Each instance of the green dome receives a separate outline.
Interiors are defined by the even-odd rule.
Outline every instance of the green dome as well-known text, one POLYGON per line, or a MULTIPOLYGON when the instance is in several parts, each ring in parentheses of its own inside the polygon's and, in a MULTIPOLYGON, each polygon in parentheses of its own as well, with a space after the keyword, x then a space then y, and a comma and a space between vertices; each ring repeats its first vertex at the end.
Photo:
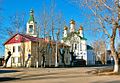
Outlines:
POLYGON ((34 23, 34 17, 32 16, 30 16, 28 21, 30 24, 30 21, 33 21, 34 23))
POLYGON ((30 16, 28 22, 30 23, 32 20, 34 23, 34 12, 31 8, 30 12, 30 16))

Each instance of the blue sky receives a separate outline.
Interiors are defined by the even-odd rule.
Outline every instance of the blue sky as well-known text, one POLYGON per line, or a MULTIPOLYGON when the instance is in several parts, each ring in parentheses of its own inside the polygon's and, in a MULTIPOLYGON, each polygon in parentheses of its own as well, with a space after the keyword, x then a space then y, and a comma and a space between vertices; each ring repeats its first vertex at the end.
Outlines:
MULTIPOLYGON (((0 29, 3 30, 10 25, 9 23, 10 19, 9 21, 10 16, 13 16, 16 12, 20 13, 22 12, 26 12, 26 13, 25 19, 26 23, 29 17, 29 12, 31 8, 34 10, 35 14, 36 17, 38 13, 43 11, 43 3, 47 4, 46 5, 46 8, 49 9, 51 0, 2 0, 2 3, 0 5, 3 9, 1 13, 2 18, 3 16, 3 21, 2 25, 0 29)), ((85 30, 84 32, 85 36, 87 39, 88 44, 89 44, 93 41, 90 40, 95 40, 96 38, 95 39, 94 34, 89 33, 89 28, 87 31, 86 27, 87 28, 91 26, 86 23, 87 21, 87 16, 86 18, 83 12, 85 12, 89 13, 89 11, 87 10, 83 11, 84 9, 83 7, 83 10, 79 9, 78 7, 74 5, 69 2, 67 1, 69 0, 55 0, 56 7, 55 8, 55 12, 61 12, 63 16, 63 17, 66 21, 67 26, 69 26, 69 23, 71 19, 74 19, 76 22, 77 26, 83 25, 83 28, 86 28, 83 30, 85 30)), ((3 48, 2 44, 10 37, 6 35, 4 31, 2 32, 0 32, 0 33, 4 35, 1 37, 3 37, 1 41, 0 39, 0 46, 2 46, 0 49, 0 56, 3 55, 4 55, 4 46, 3 48)), ((61 28, 63 28, 62 26, 61 28)))

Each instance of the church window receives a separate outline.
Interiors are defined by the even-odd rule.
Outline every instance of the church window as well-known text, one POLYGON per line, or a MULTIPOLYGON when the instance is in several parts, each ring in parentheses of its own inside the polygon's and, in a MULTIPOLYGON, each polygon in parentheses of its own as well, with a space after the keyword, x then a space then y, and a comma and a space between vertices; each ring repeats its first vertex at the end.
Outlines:
POLYGON ((22 51, 21 50, 21 47, 19 45, 18 47, 18 52, 22 51))
POLYGON ((73 45, 72 43, 72 47, 71 51, 73 51, 73 45))
POLYGON ((83 59, 83 56, 81 56, 81 59, 83 59))
POLYGON ((80 51, 82 51, 82 46, 80 42, 80 51))
POLYGON ((15 52, 15 46, 13 46, 13 52, 15 52))
POLYGON ((12 57, 12 63, 15 63, 15 57, 12 57))
POLYGON ((33 30, 33 25, 29 25, 29 32, 31 33, 33 30))
POLYGON ((77 44, 75 44, 75 49, 77 49, 77 44))

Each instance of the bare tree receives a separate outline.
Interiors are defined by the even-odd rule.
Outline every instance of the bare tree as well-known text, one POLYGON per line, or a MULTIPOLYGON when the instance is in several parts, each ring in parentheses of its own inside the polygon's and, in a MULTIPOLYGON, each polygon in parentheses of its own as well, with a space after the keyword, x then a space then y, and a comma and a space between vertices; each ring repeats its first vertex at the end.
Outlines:
POLYGON ((119 54, 120 52, 120 43, 118 43, 117 50, 119 54))
MULTIPOLYGON (((40 11, 39 18, 37 18, 41 20, 38 20, 38 21, 39 27, 39 29, 40 33, 39 31, 40 36, 44 38, 44 39, 48 39, 49 40, 47 44, 48 47, 49 45, 52 50, 52 54, 51 54, 48 52, 47 56, 48 62, 52 62, 50 60, 54 55, 55 57, 55 46, 54 45, 56 44, 50 44, 55 41, 60 40, 60 33, 62 33, 62 29, 61 29, 63 21, 62 14, 59 12, 56 13, 55 10, 55 5, 56 7, 55 0, 51 0, 51 4, 49 5, 49 9, 46 9, 46 3, 43 3, 43 10, 41 13, 40 11), (55 35, 57 31, 58 33, 59 31, 59 34, 55 35)), ((49 50, 50 52, 50 49, 48 49, 49 50)))
POLYGON ((101 61, 103 65, 104 64, 106 63, 106 45, 105 41, 101 39, 102 40, 97 40, 93 42, 92 41, 92 46, 94 50, 95 56, 96 54, 96 61, 101 61))
POLYGON ((118 0, 74 0, 70 2, 74 2, 77 6, 81 7, 82 6, 88 10, 90 10, 89 12, 93 14, 91 21, 92 19, 96 19, 96 22, 97 20, 99 27, 97 28, 101 28, 106 36, 108 37, 110 41, 111 53, 114 58, 114 63, 115 61, 114 68, 114 73, 117 73, 119 71, 118 60, 118 54, 116 53, 115 44, 116 34, 118 29, 120 29, 119 26, 120 26, 119 22, 120 18, 120 1, 118 0))
POLYGON ((42 5, 43 9, 43 10, 39 12, 39 13, 37 17, 38 31, 39 31, 38 34, 39 32, 39 37, 45 38, 49 31, 48 32, 50 25, 49 26, 50 18, 48 11, 49 12, 47 8, 46 9, 46 4, 44 0, 43 2, 43 7, 42 5))
POLYGON ((16 14, 10 17, 10 25, 11 26, 7 27, 7 31, 10 36, 12 36, 16 33, 25 33, 25 26, 26 28, 25 24, 26 26, 25 20, 25 16, 24 18, 25 14, 26 13, 16 13, 16 14))

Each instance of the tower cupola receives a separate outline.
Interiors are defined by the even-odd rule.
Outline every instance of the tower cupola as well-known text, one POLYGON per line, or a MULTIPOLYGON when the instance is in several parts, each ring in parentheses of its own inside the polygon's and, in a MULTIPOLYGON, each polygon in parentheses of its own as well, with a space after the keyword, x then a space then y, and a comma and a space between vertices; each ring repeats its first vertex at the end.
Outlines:
POLYGON ((30 11, 30 16, 28 22, 34 22, 34 12, 32 8, 30 11))
POLYGON ((81 25, 78 31, 79 32, 79 36, 83 37, 83 27, 81 25))
POLYGON ((72 20, 70 22, 70 32, 74 32, 75 30, 75 22, 76 21, 72 20))
POLYGON ((64 27, 63 37, 67 37, 67 32, 68 28, 69 27, 65 26, 64 27))

